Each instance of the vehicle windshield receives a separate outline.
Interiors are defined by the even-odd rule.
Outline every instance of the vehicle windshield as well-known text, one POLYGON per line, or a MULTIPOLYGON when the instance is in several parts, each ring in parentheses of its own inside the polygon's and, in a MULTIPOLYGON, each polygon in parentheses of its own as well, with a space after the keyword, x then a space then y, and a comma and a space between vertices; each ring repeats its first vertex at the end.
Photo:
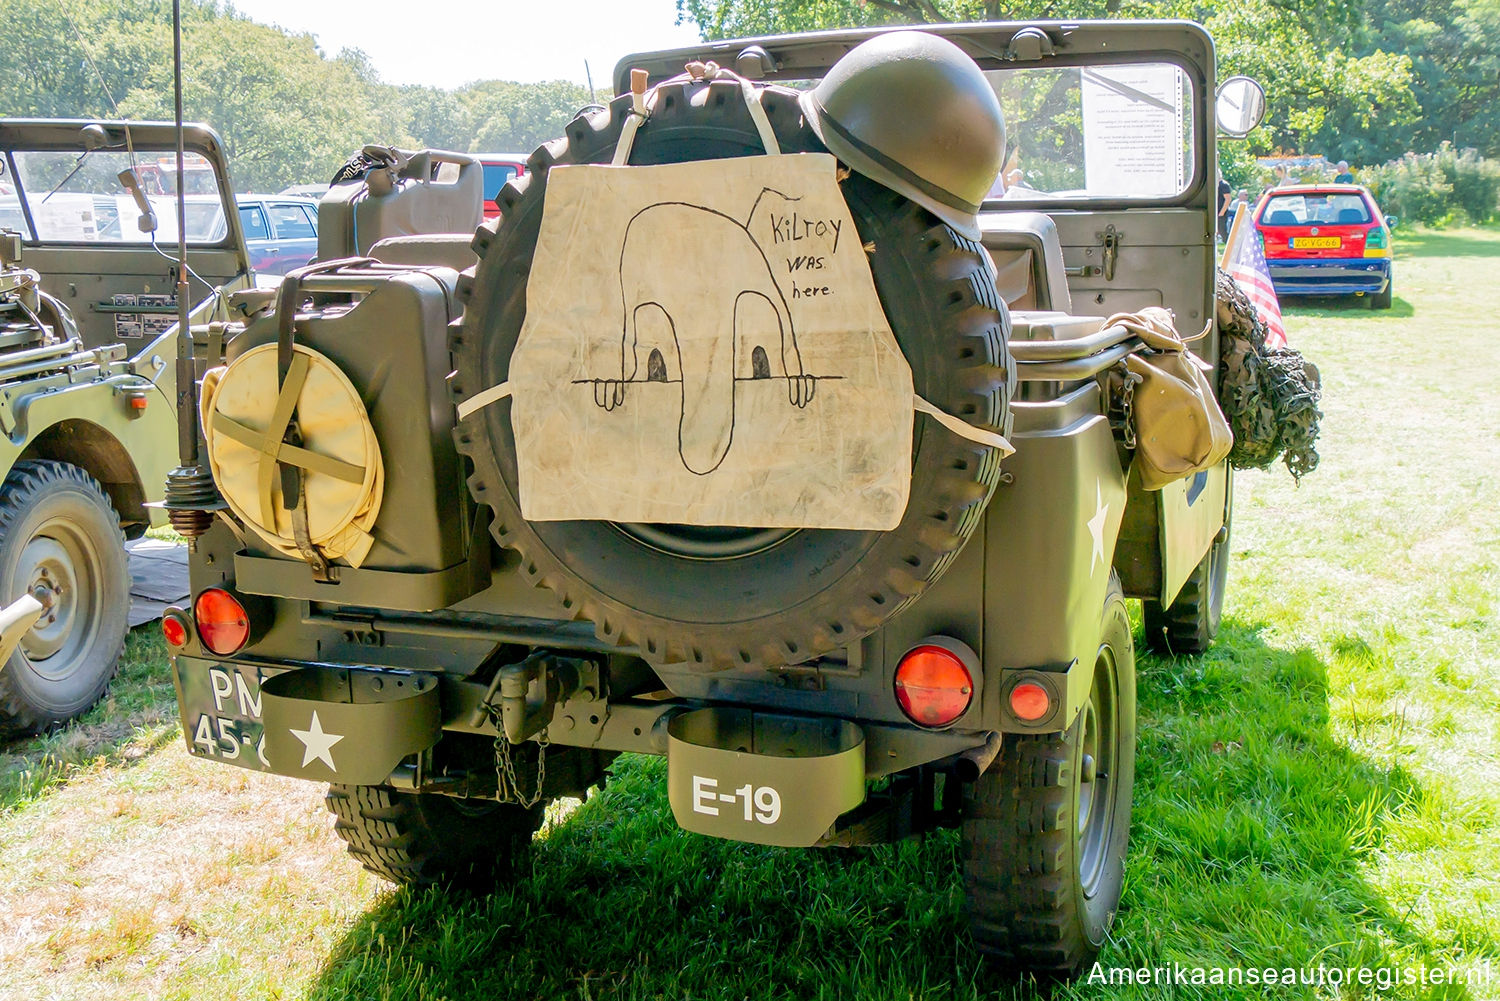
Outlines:
MULTIPOLYGON (((1151 201, 1175 198, 1188 190, 1194 175, 1194 88, 1190 77, 1178 66, 1164 61, 1086 66, 994 69, 984 71, 1000 102, 1006 123, 1007 157, 988 195, 988 199, 1057 201, 1098 199, 1151 201)), ((818 83, 812 79, 778 79, 777 84, 807 90, 818 83)))
POLYGON ((1279 194, 1269 198, 1260 220, 1266 225, 1361 224, 1371 222, 1371 215, 1361 194, 1351 193, 1279 194))
POLYGON ((1194 99, 1191 78, 1174 63, 1145 63, 990 70, 986 72, 1005 113, 1008 150, 1006 163, 989 196, 993 198, 1018 199, 1096 198, 1149 200, 1175 197, 1186 191, 1193 178, 1194 99))
MULTIPOLYGON (((12 153, 16 176, 0 182, 0 226, 20 231, 35 242, 149 244, 153 234, 142 232, 137 222, 141 214, 133 196, 119 180, 120 172, 133 167, 158 223, 154 235, 159 244, 177 241, 177 208, 175 190, 175 158, 170 165, 147 159, 148 154, 97 150, 80 157, 76 151, 20 151, 12 153), (35 231, 26 225, 25 209, 29 209, 35 231)), ((185 165, 186 239, 191 245, 219 244, 229 235, 222 197, 214 170, 200 157, 190 156, 185 165)))

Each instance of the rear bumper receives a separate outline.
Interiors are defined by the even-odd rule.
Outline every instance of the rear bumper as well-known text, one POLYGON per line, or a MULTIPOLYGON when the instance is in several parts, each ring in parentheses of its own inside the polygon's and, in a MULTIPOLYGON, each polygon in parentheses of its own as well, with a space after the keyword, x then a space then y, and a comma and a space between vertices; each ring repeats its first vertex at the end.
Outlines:
POLYGON ((1386 289, 1391 277, 1391 260, 1387 258, 1357 258, 1347 259, 1267 261, 1277 295, 1337 295, 1361 293, 1377 293, 1386 289))
MULTIPOLYGON (((495 737, 499 732, 493 718, 479 707, 487 701, 504 701, 504 696, 479 683, 431 672, 349 665, 260 663, 241 658, 226 660, 176 654, 171 663, 187 749, 194 756, 299 778, 377 784, 386 778, 400 760, 437 742, 444 731, 495 737), (340 746, 327 745, 327 755, 309 754, 306 738, 315 729, 322 741, 337 736, 340 746), (310 718, 314 709, 320 716, 315 727, 310 718)), ((524 739, 545 727, 553 744, 660 755, 668 751, 668 723, 679 714, 704 707, 702 700, 609 698, 585 689, 551 705, 527 705, 523 711, 536 714, 524 739)), ((932 730, 874 720, 850 719, 848 713, 792 711, 784 715, 834 726, 853 722, 863 735, 861 759, 866 776, 872 778, 947 758, 986 744, 987 730, 932 730)), ((755 707, 754 712, 782 712, 772 707, 755 707)))

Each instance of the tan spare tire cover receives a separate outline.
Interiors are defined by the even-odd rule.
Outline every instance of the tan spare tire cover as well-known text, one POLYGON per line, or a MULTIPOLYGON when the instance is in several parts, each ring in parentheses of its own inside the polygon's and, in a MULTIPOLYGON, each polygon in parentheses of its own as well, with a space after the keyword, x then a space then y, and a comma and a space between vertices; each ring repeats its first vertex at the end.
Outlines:
POLYGON ((284 460, 301 468, 311 541, 328 559, 342 558, 358 568, 373 543, 371 532, 381 504, 384 477, 379 445, 362 399, 346 375, 326 355, 296 344, 286 387, 296 391, 296 418, 303 445, 294 450, 282 442, 289 401, 280 400, 276 343, 255 347, 229 364, 207 372, 202 384, 202 409, 205 438, 213 475, 231 511, 271 546, 291 557, 303 558, 296 542, 292 517, 282 496, 278 464, 284 460))

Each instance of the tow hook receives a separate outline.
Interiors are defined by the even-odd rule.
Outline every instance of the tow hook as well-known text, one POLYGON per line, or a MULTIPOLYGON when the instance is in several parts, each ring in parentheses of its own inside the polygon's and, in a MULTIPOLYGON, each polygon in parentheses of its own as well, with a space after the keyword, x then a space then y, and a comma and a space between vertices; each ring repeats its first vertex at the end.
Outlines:
POLYGON ((4 668, 22 639, 53 604, 54 591, 45 585, 39 584, 28 593, 23 595, 0 611, 0 671, 4 668))
POLYGON ((482 721, 487 706, 498 704, 502 732, 511 744, 520 744, 541 732, 551 723, 557 705, 571 698, 583 687, 579 661, 538 650, 518 663, 503 666, 497 672, 484 699, 476 711, 475 725, 482 721))

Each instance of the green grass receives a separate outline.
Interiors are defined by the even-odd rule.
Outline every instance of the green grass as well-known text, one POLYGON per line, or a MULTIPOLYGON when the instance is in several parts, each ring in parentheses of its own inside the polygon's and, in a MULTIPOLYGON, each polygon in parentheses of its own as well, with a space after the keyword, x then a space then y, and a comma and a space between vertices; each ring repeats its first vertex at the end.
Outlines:
POLYGON ((89 773, 134 761, 166 743, 177 733, 174 691, 165 668, 165 647, 157 625, 151 624, 131 631, 118 666, 117 676, 104 700, 71 725, 46 735, 0 746, 0 817, 29 803, 60 784, 89 773))
MULTIPOLYGON (((1500 479, 1500 345, 1486 311, 1500 231, 1400 232, 1395 310, 1385 313, 1321 304, 1288 308, 1290 339, 1320 366, 1325 381, 1323 465, 1297 487, 1282 470, 1238 475, 1229 603, 1219 645, 1202 658, 1163 659, 1140 653, 1140 750, 1126 894, 1102 965, 1349 966, 1494 970, 1494 981, 1430 987, 1128 987, 1081 983, 1049 992, 1057 998, 1500 997, 1500 543, 1495 526, 1500 479)), ((0 766, 0 995, 133 998, 946 999, 1040 997, 1044 992, 979 959, 965 939, 953 835, 873 849, 822 853, 729 844, 679 832, 670 819, 658 759, 622 758, 607 789, 545 828, 519 878, 487 897, 387 890, 340 855, 312 786, 189 761, 176 744, 130 759, 121 749, 155 747, 162 722, 22 783, 8 757, 0 766)), ((111 709, 92 713, 83 727, 171 706, 155 642, 137 640, 111 709)), ((6 752, 34 762, 70 731, 6 752)))

